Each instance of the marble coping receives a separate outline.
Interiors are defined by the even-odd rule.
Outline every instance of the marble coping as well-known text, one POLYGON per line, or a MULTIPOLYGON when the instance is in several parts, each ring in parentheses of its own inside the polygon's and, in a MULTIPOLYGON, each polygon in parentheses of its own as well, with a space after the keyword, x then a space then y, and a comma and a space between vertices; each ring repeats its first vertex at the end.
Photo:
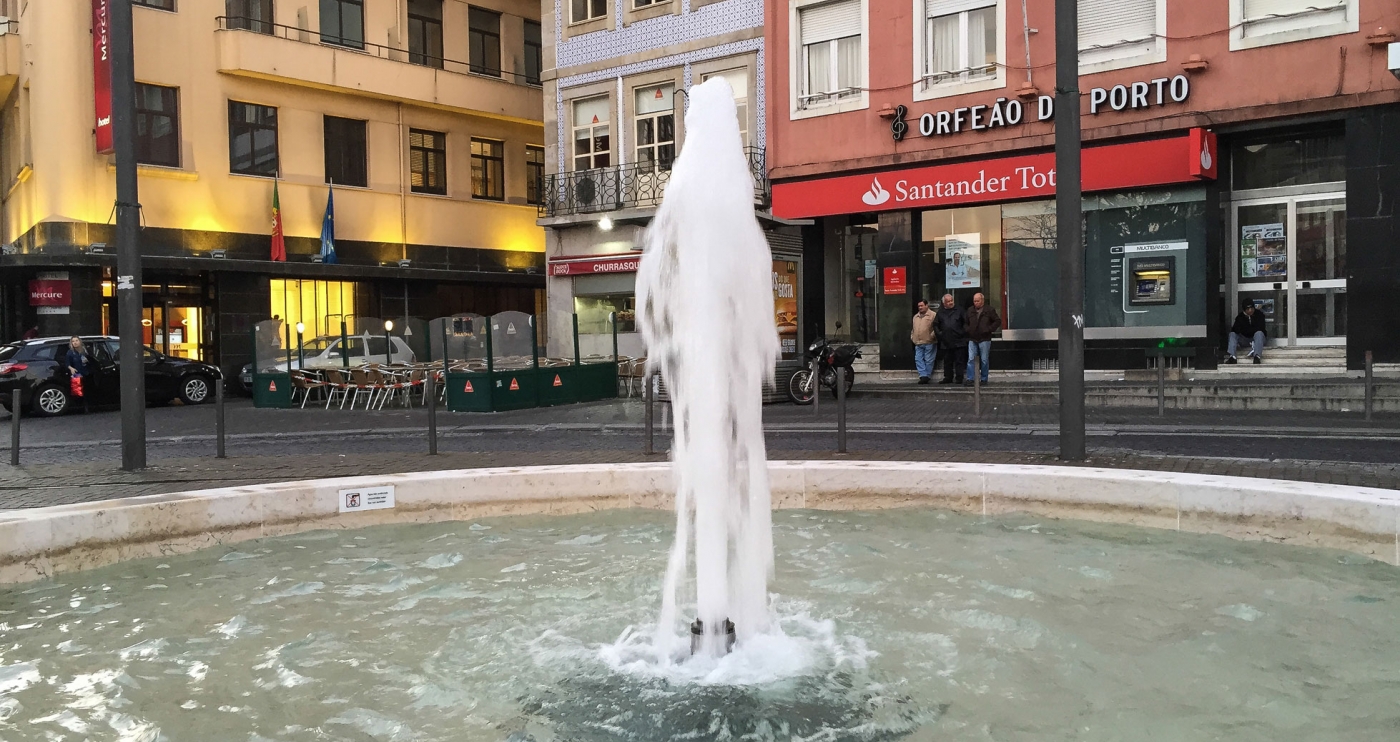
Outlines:
MULTIPOLYGON (((397 474, 253 485, 0 512, 0 584, 24 582, 131 559, 175 554, 241 541, 319 529, 351 529, 386 523, 429 522, 517 514, 561 514, 620 508, 673 508, 671 464, 657 463, 494 468, 397 474), (342 489, 395 485, 394 508, 340 513, 342 489)), ((807 462, 774 461, 768 464, 774 508, 861 509, 932 507, 992 516, 1016 512, 1218 534, 1243 539, 1347 549, 1400 566, 1400 491, 1264 479, 1079 467, 900 462, 821 461, 807 462)))

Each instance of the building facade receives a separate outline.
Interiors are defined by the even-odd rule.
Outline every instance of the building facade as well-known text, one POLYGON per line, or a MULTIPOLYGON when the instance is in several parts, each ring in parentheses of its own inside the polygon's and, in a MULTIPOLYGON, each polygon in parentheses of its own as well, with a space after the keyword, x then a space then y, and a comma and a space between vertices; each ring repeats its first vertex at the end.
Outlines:
MULTIPOLYGON (((765 72, 764 8, 762 0, 544 0, 542 15, 546 35, 545 78, 546 185, 539 223, 547 228, 549 325, 564 328, 577 313, 584 352, 609 352, 609 317, 616 317, 621 354, 635 356, 645 354, 635 326, 635 276, 645 230, 662 199, 672 163, 685 139, 685 90, 714 77, 724 77, 734 92, 741 131, 755 181, 755 207, 774 251, 775 294, 780 304, 778 321, 788 357, 796 356, 800 234, 769 215, 765 160, 767 76, 765 72)), ((550 355, 572 355, 570 334, 556 331, 550 335, 550 355)))
MULTIPOLYGON (((145 342, 165 352, 218 363, 231 372, 250 359, 252 323, 272 317, 305 324, 307 336, 339 333, 342 319, 352 332, 369 318, 434 317, 460 312, 533 311, 543 303, 543 231, 534 223, 543 175, 542 50, 538 5, 524 0, 344 0, 135 0, 134 21, 145 342), (273 197, 278 199, 286 238, 286 261, 272 261, 273 197), (323 258, 320 237, 333 188, 335 261, 323 258)), ((0 36, 0 170, 5 180, 0 268, 0 336, 10 340, 34 325, 42 335, 115 331, 116 310, 112 296, 114 171, 101 117, 104 0, 2 0, 5 33, 0 36)))
MULTIPOLYGON (((1219 0, 1079 0, 1079 62, 1083 149, 1086 360, 1089 369, 1141 369, 1163 344, 1195 348, 1191 366, 1213 369, 1222 359, 1230 321, 1246 298, 1263 310, 1273 348, 1329 347, 1353 369, 1373 350, 1378 361, 1400 362, 1400 309, 1389 299, 1400 287, 1400 227, 1393 204, 1400 195, 1400 85, 1387 60, 1400 25, 1400 5, 1386 0, 1219 0)), ((961 305, 983 292, 1005 321, 991 364, 1002 369, 1054 368, 1058 325, 1054 156, 1054 3, 1037 0, 769 0, 769 159, 775 215, 816 220, 805 233, 805 327, 878 347, 881 369, 898 373, 913 367, 908 321, 917 300, 952 294, 961 305)))

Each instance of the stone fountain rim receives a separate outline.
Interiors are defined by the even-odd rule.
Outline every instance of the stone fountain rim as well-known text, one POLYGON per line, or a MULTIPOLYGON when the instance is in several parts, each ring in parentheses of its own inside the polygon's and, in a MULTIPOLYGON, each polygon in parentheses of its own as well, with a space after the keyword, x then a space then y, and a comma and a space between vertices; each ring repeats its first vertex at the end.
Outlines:
MULTIPOLYGON (((25 582, 132 559, 176 554, 254 539, 320 529, 352 529, 381 524, 465 520, 497 515, 562 514, 621 508, 671 509, 672 480, 669 462, 449 470, 295 481, 155 495, 0 512, 0 584, 25 582), (339 513, 340 489, 394 484, 397 504, 393 509, 339 513)), ((1269 479, 1090 467, 932 462, 829 461, 771 461, 769 465, 774 507, 840 510, 931 507, 993 516, 1012 512, 1219 534, 1234 538, 1345 549, 1400 566, 1400 491, 1269 479)))

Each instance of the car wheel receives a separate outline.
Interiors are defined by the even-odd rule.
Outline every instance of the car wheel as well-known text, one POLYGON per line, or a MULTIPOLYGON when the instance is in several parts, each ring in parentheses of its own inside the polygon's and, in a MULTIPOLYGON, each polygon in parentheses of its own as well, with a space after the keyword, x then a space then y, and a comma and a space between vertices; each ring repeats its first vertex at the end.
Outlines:
POLYGON ((40 388, 35 392, 33 404, 34 412, 40 416, 56 416, 64 414, 68 410, 70 403, 70 397, 68 393, 58 386, 49 385, 40 388))
POLYGON ((179 390, 179 398, 185 405, 196 405, 208 402, 213 391, 209 378, 199 375, 191 375, 182 380, 179 390))

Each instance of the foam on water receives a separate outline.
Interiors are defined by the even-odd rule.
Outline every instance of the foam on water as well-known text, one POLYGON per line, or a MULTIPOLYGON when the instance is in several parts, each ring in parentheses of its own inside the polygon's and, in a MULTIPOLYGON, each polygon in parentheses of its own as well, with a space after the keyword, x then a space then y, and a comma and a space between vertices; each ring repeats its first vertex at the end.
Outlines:
POLYGON ((753 184, 742 144, 732 90, 721 76, 691 88, 685 118, 686 142, 674 165, 663 201, 648 233, 637 276, 638 322, 652 368, 665 378, 676 417, 672 454, 676 491, 677 532, 666 571, 662 608, 651 648, 655 661, 665 664, 689 649, 678 606, 692 601, 680 593, 693 562, 695 614, 706 624, 705 654, 721 655, 724 640, 718 633, 726 618, 733 621, 741 645, 770 630, 767 583, 773 567, 770 495, 761 414, 763 385, 772 383, 779 346, 774 319, 771 254, 753 212, 753 184))

